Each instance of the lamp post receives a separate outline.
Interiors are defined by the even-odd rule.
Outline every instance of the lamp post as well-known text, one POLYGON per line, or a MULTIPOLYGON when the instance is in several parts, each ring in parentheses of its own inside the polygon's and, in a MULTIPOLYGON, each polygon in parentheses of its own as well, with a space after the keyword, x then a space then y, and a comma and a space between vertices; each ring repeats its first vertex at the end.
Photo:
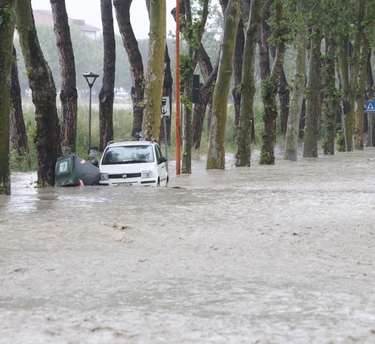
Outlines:
POLYGON ((91 156, 90 152, 91 148, 91 110, 92 90, 92 86, 94 85, 95 81, 99 76, 99 75, 92 72, 88 73, 83 74, 83 75, 85 78, 90 89, 89 100, 89 117, 88 136, 88 147, 89 159, 91 156))

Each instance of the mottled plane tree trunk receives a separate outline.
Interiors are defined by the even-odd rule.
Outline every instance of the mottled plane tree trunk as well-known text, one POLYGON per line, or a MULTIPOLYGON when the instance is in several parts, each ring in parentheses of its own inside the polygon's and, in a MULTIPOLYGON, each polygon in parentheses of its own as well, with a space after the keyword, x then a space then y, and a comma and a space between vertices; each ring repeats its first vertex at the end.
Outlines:
POLYGON ((202 0, 200 6, 200 18, 193 23, 192 9, 190 0, 185 0, 180 13, 185 19, 181 21, 186 25, 183 28, 183 35, 187 42, 188 47, 187 48, 188 53, 181 60, 181 81, 185 82, 184 92, 182 96, 182 102, 184 107, 183 128, 183 143, 182 166, 182 173, 191 174, 191 169, 193 138, 192 122, 193 118, 193 106, 192 102, 193 98, 193 86, 194 72, 199 59, 200 53, 201 42, 208 15, 208 8, 209 0, 202 0))
MULTIPOLYGON (((217 67, 214 69, 212 65, 210 57, 202 44, 200 44, 199 54, 198 61, 201 73, 203 77, 204 83, 200 85, 199 94, 199 103, 194 103, 193 116, 193 122, 192 126, 193 134, 193 139, 192 143, 194 149, 199 149, 200 146, 204 120, 207 107, 210 104, 212 104, 212 96, 213 92, 214 84, 216 80, 217 72, 217 67)), ((171 12, 174 18, 176 14, 176 9, 174 8, 171 12)), ((180 25, 180 30, 186 27, 185 22, 180 25)), ((182 12, 184 15, 184 6, 182 6, 182 12)), ((209 112, 212 107, 213 106, 209 106, 209 112)))
POLYGON ((42 53, 36 31, 35 24, 32 12, 31 0, 17 0, 16 11, 16 24, 20 39, 20 43, 25 63, 30 87, 32 91, 32 100, 35 107, 36 131, 35 143, 37 152, 38 166, 38 183, 41 185, 54 185, 55 181, 55 166, 57 158, 61 156, 60 133, 60 129, 57 112, 56 101, 56 88, 51 71, 42 53))
POLYGON ((265 13, 273 1, 274 0, 265 1, 262 7, 262 0, 252 0, 250 6, 250 13, 246 31, 244 52, 242 74, 242 82, 238 88, 241 93, 241 107, 240 118, 238 127, 237 142, 236 165, 237 167, 244 166, 250 166, 251 148, 251 144, 252 140, 251 136, 253 124, 254 116, 253 108, 256 89, 254 76, 256 48, 261 21, 265 13))
POLYGON ((276 5, 275 19, 276 33, 273 38, 275 42, 276 52, 271 71, 269 75, 262 83, 262 89, 261 93, 264 106, 264 127, 263 142, 260 155, 260 164, 267 165, 273 165, 275 162, 274 148, 276 140, 276 119, 278 114, 276 97, 281 73, 283 67, 285 50, 285 44, 287 39, 286 32, 286 23, 283 19, 283 8, 281 4, 276 5))
POLYGON ((289 112, 285 137, 285 145, 284 160, 297 161, 298 145, 298 141, 300 130, 300 126, 302 111, 304 100, 304 95, 306 80, 306 26, 303 24, 296 33, 295 44, 296 53, 295 58, 295 71, 293 81, 289 107, 289 112))
POLYGON ((369 48, 369 41, 366 35, 366 32, 363 32, 361 45, 360 52, 360 56, 358 76, 358 83, 356 97, 357 108, 355 110, 354 146, 354 149, 359 150, 364 150, 364 121, 363 110, 365 107, 365 99, 364 95, 365 93, 366 79, 366 75, 367 59, 369 48))
POLYGON ((13 46, 13 51, 14 63, 12 64, 11 79, 11 91, 10 95, 11 101, 10 126, 10 131, 11 141, 14 148, 19 156, 21 156, 28 152, 28 140, 27 135, 26 128, 23 115, 22 102, 21 91, 18 74, 18 70, 16 60, 17 55, 16 50, 13 46))
POLYGON ((228 95, 230 88, 230 83, 233 71, 233 58, 235 47, 238 25, 241 14, 240 4, 239 0, 229 0, 225 15, 224 33, 222 45, 222 49, 217 80, 213 96, 213 107, 211 124, 210 129, 208 153, 206 165, 206 169, 225 169, 225 137, 227 114, 228 95))
POLYGON ((308 94, 306 104, 305 130, 304 141, 303 157, 318 157, 318 147, 317 143, 318 135, 317 128, 319 101, 319 89, 318 89, 320 77, 321 42, 322 38, 322 34, 320 28, 314 26, 311 33, 311 43, 309 64, 308 83, 307 87, 308 89, 308 94))
POLYGON ((343 127, 341 132, 347 134, 341 139, 340 152, 345 150, 352 151, 355 126, 355 103, 357 95, 358 80, 360 65, 363 58, 361 55, 364 31, 364 27, 366 23, 373 15, 373 10, 366 9, 366 5, 371 6, 372 2, 364 0, 358 0, 355 7, 350 6, 348 3, 346 8, 344 3, 340 8, 340 13, 350 13, 350 15, 355 17, 354 22, 346 21, 347 28, 342 24, 342 31, 337 34, 337 57, 340 70, 342 85, 343 99, 348 101, 350 105, 350 110, 345 116, 345 130, 343 127), (352 43, 351 40, 353 36, 348 34, 349 30, 354 33, 354 38, 352 43), (350 55, 350 48, 351 44, 353 48, 350 55))
POLYGON ((0 195, 3 194, 9 195, 11 192, 10 169, 9 156, 10 152, 9 139, 9 127, 10 99, 11 77, 11 69, 13 57, 13 52, 12 48, 13 44, 14 29, 15 23, 15 0, 0 0, 0 195))
MULTIPOLYGON (((231 91, 233 99, 234 110, 235 114, 234 125, 235 123, 234 134, 234 139, 236 136, 239 122, 240 114, 241 97, 241 93, 238 88, 241 83, 242 75, 243 57, 245 41, 244 23, 243 18, 240 18, 237 31, 235 49, 233 59, 233 87, 231 91)), ((224 15, 229 0, 220 0, 220 4, 224 15)), ((243 0, 243 5, 247 11, 250 7, 249 0, 243 0)))
POLYGON ((99 111, 100 133, 99 151, 103 151, 109 141, 113 140, 114 131, 113 130, 113 109, 114 95, 115 75, 116 47, 113 20, 112 5, 112 0, 101 0, 101 13, 103 32, 104 55, 103 60, 103 71, 102 86, 99 95, 99 111))
POLYGON ((77 116, 77 101, 78 97, 76 85, 76 76, 75 61, 70 33, 70 29, 68 20, 68 16, 66 11, 65 0, 50 0, 51 7, 54 21, 54 29, 59 59, 61 75, 61 89, 60 94, 62 118, 61 119, 61 139, 65 152, 74 152, 76 148, 77 116))
POLYGON ((141 53, 140 54, 138 43, 133 30, 130 19, 130 7, 133 0, 113 0, 113 4, 115 8, 117 20, 121 37, 128 56, 132 80, 131 95, 133 107, 133 120, 132 137, 139 131, 138 129, 142 126, 143 115, 144 89, 144 70, 141 53))
POLYGON ((163 83, 164 75, 165 41, 166 42, 166 0, 161 0, 156 2, 151 2, 150 7, 150 27, 149 34, 148 57, 147 70, 145 80, 145 90, 144 111, 142 127, 142 138, 149 141, 153 139, 157 140, 159 137, 162 100, 163 83))
POLYGON ((333 155, 335 151, 336 125, 336 117, 335 112, 338 105, 339 105, 338 92, 336 85, 335 70, 335 56, 336 44, 333 30, 329 29, 325 36, 325 41, 326 51, 323 57, 324 64, 322 70, 323 94, 324 94, 323 107, 325 134, 322 144, 324 154, 329 155, 333 155))

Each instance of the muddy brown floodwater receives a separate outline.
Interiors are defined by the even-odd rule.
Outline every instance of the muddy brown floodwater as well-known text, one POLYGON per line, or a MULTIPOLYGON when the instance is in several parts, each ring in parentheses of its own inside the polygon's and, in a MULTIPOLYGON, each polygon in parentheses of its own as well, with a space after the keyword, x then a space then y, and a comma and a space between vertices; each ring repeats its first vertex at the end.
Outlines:
POLYGON ((375 148, 292 162, 282 160, 282 152, 278 152, 275 166, 258 166, 255 153, 251 168, 234 168, 232 156, 227 156, 226 171, 206 171, 204 159, 193 161, 193 174, 176 176, 174 161, 169 164, 171 179, 169 188, 103 187, 82 187, 35 189, 29 185, 36 178, 35 174, 16 173, 12 175, 12 196, 0 196, 0 343, 254 343, 375 343, 375 148))

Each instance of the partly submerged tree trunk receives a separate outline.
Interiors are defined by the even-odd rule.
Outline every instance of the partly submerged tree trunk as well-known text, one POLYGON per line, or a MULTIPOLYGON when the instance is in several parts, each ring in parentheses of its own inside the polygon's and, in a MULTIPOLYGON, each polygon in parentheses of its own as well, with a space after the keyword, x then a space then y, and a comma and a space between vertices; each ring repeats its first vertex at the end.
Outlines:
POLYGON ((314 28, 311 37, 311 48, 309 65, 308 88, 308 94, 306 108, 306 116, 305 129, 304 144, 303 157, 318 157, 318 151, 317 140, 318 136, 317 129, 317 125, 319 101, 319 92, 318 88, 319 84, 320 64, 321 53, 320 49, 322 37, 321 32, 319 28, 314 28))
POLYGON ((227 107, 228 97, 233 69, 233 57, 236 43, 234 38, 237 34, 238 24, 241 13, 239 0, 229 0, 225 15, 224 34, 222 48, 222 52, 219 67, 218 76, 213 96, 213 109, 210 130, 210 135, 208 153, 207 158, 206 169, 225 169, 225 137, 227 114, 227 107))
POLYGON ((77 116, 77 101, 78 97, 76 85, 76 77, 75 62, 72 43, 70 33, 70 29, 65 4, 65 0, 50 0, 54 23, 54 30, 56 38, 61 74, 61 90, 60 95, 62 115, 61 126, 61 136, 62 144, 65 152, 74 152, 76 148, 77 116))
POLYGON ((182 100, 184 113, 183 120, 183 142, 182 165, 182 173, 191 174, 191 169, 193 138, 192 122, 193 118, 193 88, 194 72, 199 59, 200 54, 201 42, 208 14, 208 8, 209 0, 204 0, 199 3, 201 7, 199 11, 200 19, 197 21, 193 20, 192 9, 189 1, 185 1, 185 6, 182 6, 181 16, 183 16, 183 33, 188 45, 188 54, 181 62, 181 81, 183 81, 185 85, 184 92, 182 96, 182 100))
POLYGON ((17 56, 16 50, 13 45, 13 53, 14 63, 12 63, 11 80, 11 91, 10 95, 11 101, 10 126, 10 131, 11 141, 14 148, 19 156, 21 156, 28 152, 28 140, 27 135, 26 128, 23 115, 22 104, 21 90, 19 82, 18 71, 17 64, 15 63, 17 56))
POLYGON ((364 137, 363 133, 364 121, 363 110, 365 106, 365 99, 364 97, 365 93, 366 79, 367 57, 369 49, 369 42, 365 32, 363 32, 361 45, 360 52, 360 58, 358 76, 358 83, 356 97, 356 101, 358 105, 355 111, 355 118, 354 141, 354 149, 359 150, 364 150, 364 137))
POLYGON ((56 105, 56 90, 51 71, 43 55, 36 32, 34 19, 32 13, 31 0, 17 0, 16 13, 16 24, 19 35, 30 87, 32 91, 32 100, 35 106, 36 132, 35 142, 37 151, 38 165, 38 183, 42 185, 54 185, 55 181, 55 166, 57 158, 61 156, 60 131, 56 105))
POLYGON ((0 182, 0 195, 3 194, 10 195, 11 191, 10 168, 9 156, 10 152, 9 139, 9 124, 10 102, 11 74, 11 70, 13 55, 13 41, 15 21, 15 0, 0 0, 0 101, 0 182))
POLYGON ((113 0, 113 4, 115 8, 117 21, 124 46, 127 53, 130 65, 132 81, 131 95, 133 106, 133 122, 132 137, 138 132, 142 125, 143 115, 144 89, 144 71, 141 53, 140 53, 137 39, 135 37, 130 20, 130 7, 133 0, 113 0))
POLYGON ((166 36, 165 38, 166 29, 166 0, 160 0, 160 1, 150 3, 150 30, 149 35, 148 58, 147 71, 145 81, 145 103, 142 127, 142 136, 144 140, 159 139, 161 111, 164 71, 165 46, 166 36))
POLYGON ((250 14, 246 31, 242 73, 242 81, 238 90, 241 92, 241 105, 240 116, 237 135, 237 143, 236 166, 250 166, 251 146, 251 130, 254 117, 253 108, 254 102, 254 98, 256 91, 254 75, 256 46, 258 38, 259 29, 263 15, 261 7, 263 1, 259 0, 251 0, 250 14))
POLYGON ((112 8, 112 0, 101 0, 101 14, 103 30, 104 58, 103 56, 103 73, 102 86, 99 95, 99 111, 100 133, 100 137, 99 150, 102 152, 109 141, 113 140, 113 108, 114 96, 116 49, 112 8))
POLYGON ((306 30, 300 30, 296 35, 296 64, 291 96, 290 100, 288 121, 286 130, 285 141, 285 147, 284 160, 297 161, 298 142, 300 127, 300 122, 304 100, 304 95, 306 80, 306 43, 305 45, 306 30))
POLYGON ((282 5, 276 4, 275 23, 277 26, 277 34, 275 38, 277 39, 276 52, 272 69, 270 74, 262 84, 262 98, 264 105, 264 127, 263 142, 260 157, 260 164, 267 165, 273 165, 275 162, 274 148, 276 140, 276 119, 278 114, 277 105, 277 101, 276 99, 280 75, 283 67, 285 48, 285 23, 283 20, 283 9, 282 5))
POLYGON ((326 52, 324 59, 324 65, 322 71, 323 92, 324 96, 323 107, 325 135, 322 145, 324 154, 329 155, 333 155, 335 151, 336 125, 336 118, 335 113, 336 109, 339 104, 339 99, 337 99, 337 94, 338 94, 336 86, 335 69, 335 53, 336 47, 334 35, 332 30, 329 31, 325 38, 326 52))

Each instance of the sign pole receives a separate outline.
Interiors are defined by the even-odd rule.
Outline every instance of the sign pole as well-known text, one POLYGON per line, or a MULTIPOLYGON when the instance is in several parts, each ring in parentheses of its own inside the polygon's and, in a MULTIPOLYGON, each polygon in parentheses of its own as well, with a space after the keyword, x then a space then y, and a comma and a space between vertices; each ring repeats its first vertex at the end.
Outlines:
POLYGON ((181 147, 180 137, 181 133, 180 132, 181 124, 180 101, 180 0, 176 0, 176 80, 175 84, 176 92, 176 175, 180 175, 180 163, 181 155, 180 151, 181 147))

